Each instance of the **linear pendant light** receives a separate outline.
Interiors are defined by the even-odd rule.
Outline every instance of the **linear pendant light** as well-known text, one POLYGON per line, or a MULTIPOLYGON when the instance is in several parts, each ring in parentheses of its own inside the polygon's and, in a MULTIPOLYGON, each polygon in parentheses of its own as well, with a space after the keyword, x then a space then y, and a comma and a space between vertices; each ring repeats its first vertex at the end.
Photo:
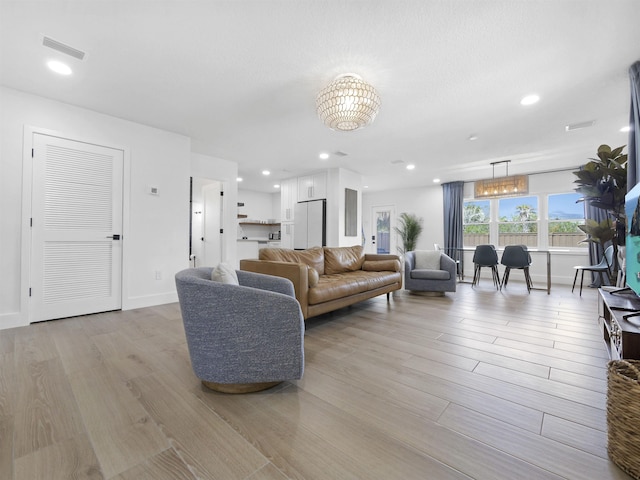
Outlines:
POLYGON ((528 175, 520 175, 508 176, 508 165, 511 160, 503 160, 505 161, 492 162, 493 172, 493 179, 479 180, 474 182, 474 198, 494 198, 523 195, 528 193, 528 175), (495 165, 505 163, 507 176, 503 177, 495 178, 495 165))

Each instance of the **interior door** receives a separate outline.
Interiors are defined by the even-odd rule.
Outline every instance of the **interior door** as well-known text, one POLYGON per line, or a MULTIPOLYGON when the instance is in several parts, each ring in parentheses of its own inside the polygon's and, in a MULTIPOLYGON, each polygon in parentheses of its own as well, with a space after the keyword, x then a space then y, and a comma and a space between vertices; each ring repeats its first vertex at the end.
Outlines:
POLYGON ((121 150, 35 133, 33 142, 32 211, 30 288, 31 296, 31 322, 119 309, 121 308, 122 259, 122 195, 124 156, 121 150))
POLYGON ((396 237, 392 227, 395 221, 395 209, 393 205, 388 205, 384 206, 373 206, 371 213, 373 231, 372 242, 374 253, 383 254, 397 254, 396 241, 396 237))
POLYGON ((220 182, 213 182, 202 187, 203 201, 203 237, 202 235, 203 266, 216 266, 221 262, 222 256, 222 235, 221 231, 222 219, 222 204, 221 187, 220 182))

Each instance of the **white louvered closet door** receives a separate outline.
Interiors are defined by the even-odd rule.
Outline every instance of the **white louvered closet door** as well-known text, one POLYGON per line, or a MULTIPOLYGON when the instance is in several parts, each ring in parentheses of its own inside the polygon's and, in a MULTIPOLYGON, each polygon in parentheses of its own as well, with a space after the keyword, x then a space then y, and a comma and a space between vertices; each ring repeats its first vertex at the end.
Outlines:
POLYGON ((119 309, 121 308, 123 151, 35 133, 34 140, 32 198, 31 294, 31 322, 39 321, 119 309))

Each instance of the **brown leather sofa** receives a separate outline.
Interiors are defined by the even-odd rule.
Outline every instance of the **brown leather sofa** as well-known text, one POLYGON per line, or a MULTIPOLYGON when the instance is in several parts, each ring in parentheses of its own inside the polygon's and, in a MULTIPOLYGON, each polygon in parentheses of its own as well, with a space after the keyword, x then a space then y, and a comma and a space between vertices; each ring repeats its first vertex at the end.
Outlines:
POLYGON ((331 311, 386 293, 388 298, 390 292, 400 289, 402 285, 401 267, 399 257, 395 255, 373 254, 364 254, 361 245, 351 247, 316 247, 305 250, 295 250, 275 248, 264 248, 259 251, 259 259, 244 259, 239 262, 241 270, 278 276, 287 278, 293 282, 296 297, 301 307, 305 319, 331 311))

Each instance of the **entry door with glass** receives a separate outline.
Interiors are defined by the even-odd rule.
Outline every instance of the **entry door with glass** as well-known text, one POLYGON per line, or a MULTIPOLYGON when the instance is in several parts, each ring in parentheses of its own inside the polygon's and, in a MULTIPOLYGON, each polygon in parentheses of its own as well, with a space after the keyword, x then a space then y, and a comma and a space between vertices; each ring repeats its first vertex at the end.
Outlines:
POLYGON ((375 230, 372 239, 375 253, 382 254, 397 254, 396 241, 392 226, 395 220, 395 209, 393 205, 386 206, 376 206, 372 207, 372 225, 375 230))

